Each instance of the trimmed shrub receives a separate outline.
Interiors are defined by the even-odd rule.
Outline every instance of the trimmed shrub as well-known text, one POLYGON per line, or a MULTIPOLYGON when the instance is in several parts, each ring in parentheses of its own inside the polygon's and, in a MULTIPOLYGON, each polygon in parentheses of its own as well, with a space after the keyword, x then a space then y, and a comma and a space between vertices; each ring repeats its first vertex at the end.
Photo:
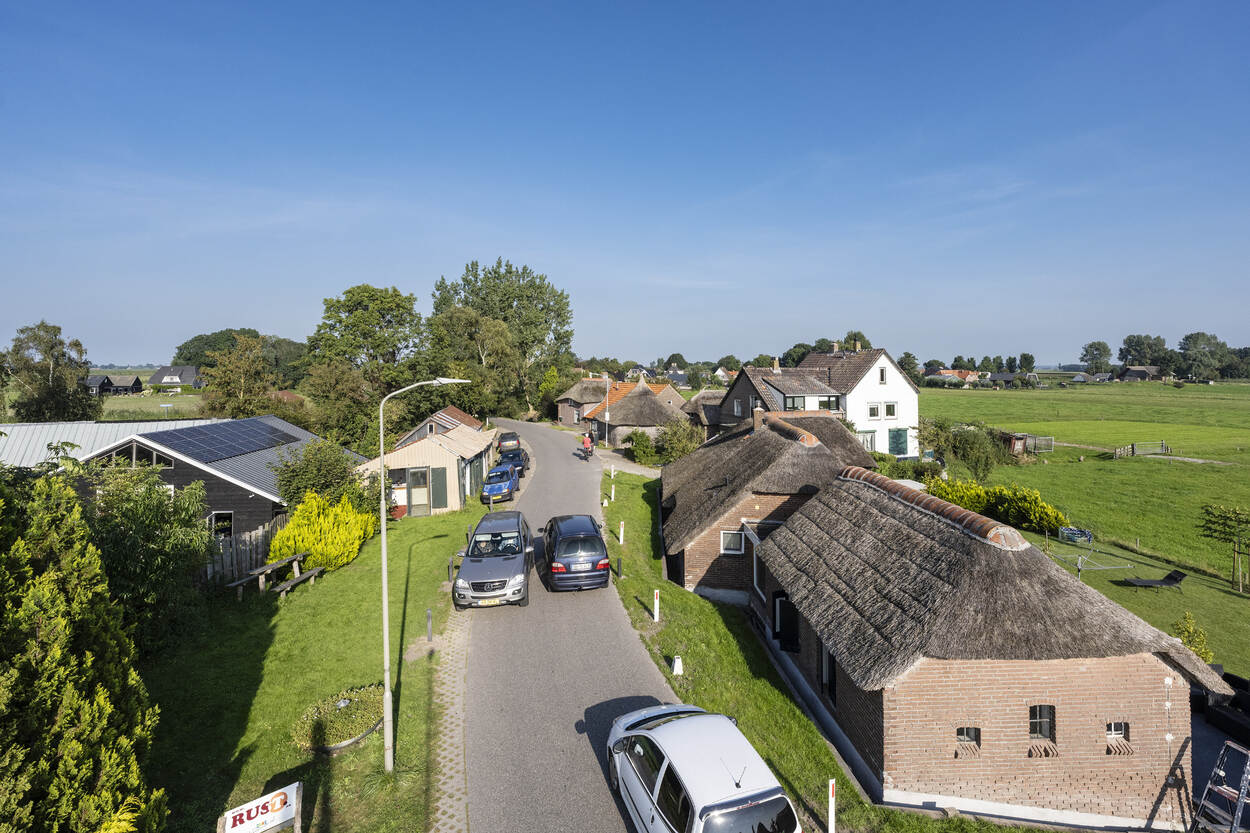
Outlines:
POLYGON ((381 683, 357 688, 347 689, 310 706, 291 728, 292 741, 303 751, 310 751, 346 742, 367 732, 376 726, 383 713, 383 688, 381 683))
POLYGON ((625 439, 625 443, 630 446, 630 459, 642 465, 654 465, 658 460, 658 455, 651 437, 640 429, 635 429, 625 439))
POLYGON ((304 561, 304 569, 320 566, 332 571, 349 563, 357 556, 362 544, 377 531, 378 516, 371 512, 362 512, 355 509, 346 494, 335 505, 311 490, 293 513, 287 526, 275 535, 271 544, 268 559, 273 562, 301 552, 310 554, 304 561))
POLYGON ((1202 661, 1209 664, 1215 661, 1214 652, 1208 647, 1206 630, 1198 626, 1192 612, 1186 611, 1183 615, 1172 627, 1172 633, 1202 661))
POLYGON ((1016 485, 1008 486, 997 486, 987 489, 975 482, 962 480, 944 481, 934 476, 925 481, 929 493, 941 499, 982 515, 1010 525, 1018 529, 1041 533, 1057 534, 1060 526, 1069 526, 1070 522, 1064 514, 1051 505, 1043 501, 1038 491, 1016 485))

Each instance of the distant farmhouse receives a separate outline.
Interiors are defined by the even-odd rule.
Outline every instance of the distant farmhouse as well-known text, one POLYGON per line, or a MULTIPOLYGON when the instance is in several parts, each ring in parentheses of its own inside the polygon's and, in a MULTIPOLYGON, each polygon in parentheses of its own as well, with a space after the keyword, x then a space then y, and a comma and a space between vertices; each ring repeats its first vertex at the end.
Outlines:
POLYGON ((153 388, 166 387, 190 387, 196 389, 202 388, 204 384, 198 367, 189 366, 164 366, 155 371, 148 380, 148 386, 153 388))

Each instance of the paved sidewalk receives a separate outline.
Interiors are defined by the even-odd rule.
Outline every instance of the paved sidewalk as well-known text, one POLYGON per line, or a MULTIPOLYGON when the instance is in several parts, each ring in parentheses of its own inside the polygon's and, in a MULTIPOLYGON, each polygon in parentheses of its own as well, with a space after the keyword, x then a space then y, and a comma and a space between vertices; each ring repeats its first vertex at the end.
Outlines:
POLYGON ((436 833, 468 833, 467 778, 465 759, 465 686, 468 648, 472 619, 471 613, 453 610, 440 638, 442 648, 434 684, 434 694, 440 715, 434 760, 435 782, 430 829, 436 833))
POLYGON ((661 473, 661 469, 638 464, 625 458, 623 451, 619 449, 597 449, 596 455, 602 455, 603 466, 606 471, 613 465, 618 472, 623 472, 640 475, 652 478, 658 478, 661 473))

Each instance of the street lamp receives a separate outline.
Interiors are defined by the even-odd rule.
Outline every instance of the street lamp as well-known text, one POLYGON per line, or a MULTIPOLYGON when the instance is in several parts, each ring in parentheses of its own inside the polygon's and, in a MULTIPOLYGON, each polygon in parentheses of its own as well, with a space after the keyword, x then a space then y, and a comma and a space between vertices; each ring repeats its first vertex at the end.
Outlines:
POLYGON ((386 772, 392 772, 394 767, 394 731, 393 727, 389 637, 389 606, 387 540, 387 490, 389 486, 385 463, 384 420, 384 406, 388 399, 422 386, 438 386, 469 383, 471 380, 440 378, 415 383, 384 396, 379 406, 379 443, 380 451, 379 464, 380 486, 381 559, 382 624, 384 671, 383 724, 384 730, 384 766, 386 772))

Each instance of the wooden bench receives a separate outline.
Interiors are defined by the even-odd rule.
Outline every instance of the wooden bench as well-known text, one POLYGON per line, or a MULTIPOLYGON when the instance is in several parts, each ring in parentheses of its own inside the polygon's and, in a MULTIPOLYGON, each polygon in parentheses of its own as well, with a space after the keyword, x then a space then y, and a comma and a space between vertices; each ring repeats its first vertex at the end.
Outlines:
POLYGON ((265 592, 268 575, 289 565, 293 567, 294 577, 299 577, 301 573, 301 562, 309 554, 305 551, 274 562, 263 565, 248 572, 244 577, 226 585, 229 588, 237 588, 237 600, 242 601, 244 585, 254 579, 258 581, 259 592, 265 592))
POLYGON ((279 592, 280 599, 284 599, 287 592, 303 581, 308 580, 310 584, 315 584, 315 580, 317 576, 324 572, 325 568, 320 565, 292 578, 281 584, 274 587, 275 591, 279 592))

